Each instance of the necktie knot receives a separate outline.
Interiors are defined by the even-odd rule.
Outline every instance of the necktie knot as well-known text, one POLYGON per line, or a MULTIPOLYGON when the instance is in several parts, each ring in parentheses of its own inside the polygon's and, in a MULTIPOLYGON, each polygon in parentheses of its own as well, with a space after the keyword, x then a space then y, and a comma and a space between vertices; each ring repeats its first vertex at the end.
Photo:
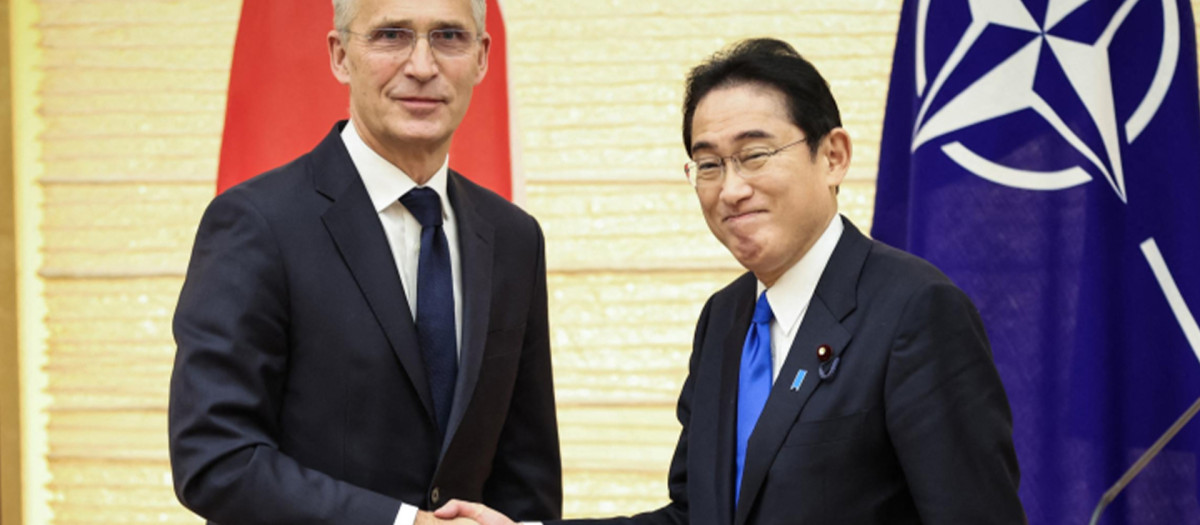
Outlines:
POLYGON ((767 298, 766 290, 760 296, 756 304, 752 319, 754 323, 768 323, 774 316, 767 298))
POLYGON ((410 190, 400 198, 401 202, 424 228, 442 225, 442 204, 438 195, 433 189, 426 187, 418 187, 410 190))

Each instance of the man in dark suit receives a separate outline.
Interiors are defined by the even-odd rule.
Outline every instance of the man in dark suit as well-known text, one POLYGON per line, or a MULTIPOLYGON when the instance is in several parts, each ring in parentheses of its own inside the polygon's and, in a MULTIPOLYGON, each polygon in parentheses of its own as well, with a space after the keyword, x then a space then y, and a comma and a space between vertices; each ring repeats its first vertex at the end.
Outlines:
POLYGON ((446 168, 451 136, 465 114, 473 88, 486 74, 488 46, 483 0, 334 0, 336 29, 327 36, 334 75, 350 87, 350 122, 340 122, 320 144, 298 159, 225 192, 211 203, 201 222, 173 325, 178 348, 171 383, 169 425, 171 460, 178 498, 210 522, 226 524, 410 524, 436 521, 427 510, 455 497, 479 500, 523 519, 554 519, 561 514, 561 472, 551 371, 543 236, 536 221, 515 206, 446 168))
MULTIPOLYGON (((683 427, 669 475, 670 503, 657 511, 608 521, 639 524, 1009 524, 1026 522, 1017 491, 1019 474, 1013 445, 1010 411, 979 316, 966 295, 929 263, 869 239, 837 213, 836 193, 850 165, 851 143, 825 79, 786 43, 765 39, 746 41, 693 70, 687 86, 683 137, 692 161, 687 168, 710 230, 749 271, 711 297, 700 315, 687 379, 678 402, 678 417, 683 427)), ((470 517, 485 523, 503 523, 503 517, 483 505, 453 502, 436 515, 470 517)))

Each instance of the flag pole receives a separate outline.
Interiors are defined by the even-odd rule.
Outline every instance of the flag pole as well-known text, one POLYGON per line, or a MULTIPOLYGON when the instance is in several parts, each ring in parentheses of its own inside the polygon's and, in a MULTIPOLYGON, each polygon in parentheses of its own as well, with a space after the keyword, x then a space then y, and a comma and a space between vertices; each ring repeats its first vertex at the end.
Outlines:
POLYGON ((1157 455, 1196 414, 1200 409, 1200 396, 1193 403, 1157 441, 1145 452, 1135 462, 1114 485, 1103 494, 1095 509, 1091 519, 1088 525, 1096 525, 1101 515, 1107 506, 1157 455))

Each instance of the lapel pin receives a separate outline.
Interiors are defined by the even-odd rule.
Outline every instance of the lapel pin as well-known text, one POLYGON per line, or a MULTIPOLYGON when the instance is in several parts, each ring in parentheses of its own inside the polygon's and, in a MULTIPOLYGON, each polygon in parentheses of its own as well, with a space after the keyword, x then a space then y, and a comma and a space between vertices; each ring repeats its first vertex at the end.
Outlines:
POLYGON ((807 374, 807 371, 803 369, 799 369, 791 385, 790 390, 795 391, 799 390, 807 374))
POLYGON ((829 361, 833 354, 832 349, 828 344, 823 344, 818 347, 816 352, 818 360, 822 363, 829 361))
POLYGON ((816 351, 818 360, 820 364, 818 367, 818 373, 819 377, 822 381, 830 379, 836 372, 840 361, 840 357, 834 357, 832 347, 827 344, 821 344, 816 351))
POLYGON ((840 361, 840 357, 837 357, 832 360, 822 364, 818 368, 819 377, 822 381, 831 379, 836 372, 837 372, 840 361))

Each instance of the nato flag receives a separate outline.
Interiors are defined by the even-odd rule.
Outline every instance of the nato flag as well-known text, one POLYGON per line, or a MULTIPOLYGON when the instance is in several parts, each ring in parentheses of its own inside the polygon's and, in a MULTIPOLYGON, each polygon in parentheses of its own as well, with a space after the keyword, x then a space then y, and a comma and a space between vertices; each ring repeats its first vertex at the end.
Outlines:
MULTIPOLYGON (((1021 496, 1032 524, 1086 524, 1100 496, 1200 394, 1200 329, 1192 312, 1200 310, 1200 115, 1194 26, 1188 0, 906 0, 902 9, 883 136, 873 234, 878 239, 924 257, 942 269, 971 296, 982 312, 1014 413, 1014 434, 1022 473, 1021 496)), ((1185 429, 1107 510, 1101 524, 1200 524, 1199 423, 1185 429)))

